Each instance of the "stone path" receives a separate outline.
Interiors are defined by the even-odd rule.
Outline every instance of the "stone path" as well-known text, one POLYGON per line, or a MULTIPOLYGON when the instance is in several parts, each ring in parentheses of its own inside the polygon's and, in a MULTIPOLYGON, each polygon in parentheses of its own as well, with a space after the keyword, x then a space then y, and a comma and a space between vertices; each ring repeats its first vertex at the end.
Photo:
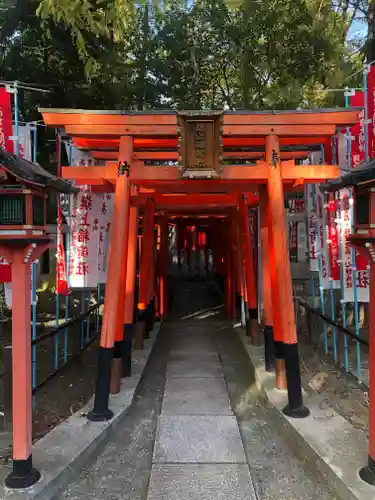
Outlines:
POLYGON ((171 340, 162 410, 159 420, 154 451, 148 500, 222 499, 252 500, 256 498, 236 418, 231 409, 230 402, 216 346, 215 323, 202 328, 198 322, 175 334, 171 340))
POLYGON ((192 282, 179 283, 174 288, 174 308, 169 320, 162 327, 146 369, 134 403, 97 457, 77 473, 77 478, 57 497, 61 500, 205 500, 332 500, 338 498, 330 492, 322 477, 314 470, 313 465, 299 461, 294 452, 294 446, 278 419, 261 404, 247 355, 231 324, 224 318, 220 296, 211 283, 192 282))

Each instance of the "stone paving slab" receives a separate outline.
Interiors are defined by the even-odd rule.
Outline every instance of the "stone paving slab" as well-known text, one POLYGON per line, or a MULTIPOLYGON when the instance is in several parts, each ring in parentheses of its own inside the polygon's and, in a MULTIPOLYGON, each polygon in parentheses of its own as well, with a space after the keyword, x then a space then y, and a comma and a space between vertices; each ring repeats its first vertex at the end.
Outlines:
POLYGON ((166 416, 160 415, 154 451, 154 463, 247 463, 236 419, 234 416, 166 416))
POLYGON ((256 498, 249 471, 248 466, 233 464, 228 465, 218 464, 191 464, 187 465, 154 465, 152 471, 148 496, 146 500, 256 500, 256 498))
POLYGON ((214 348, 216 352, 216 343, 215 339, 204 337, 199 336, 195 337, 190 336, 188 337, 175 337, 170 339, 170 349, 187 350, 185 351, 200 353, 212 352, 214 348))
POLYGON ((167 369, 167 378, 190 378, 194 377, 205 378, 222 378, 223 374, 219 359, 201 358, 197 359, 192 356, 191 360, 169 361, 167 369))
POLYGON ((165 415, 232 415, 228 394, 223 378, 215 377, 217 378, 171 378, 167 380, 163 403, 162 413, 165 415))
POLYGON ((364 434, 337 413, 333 408, 329 407, 319 394, 304 394, 304 402, 311 412, 309 417, 302 419, 293 419, 285 416, 282 410, 287 405, 287 392, 275 390, 275 375, 264 370, 264 352, 262 348, 249 346, 243 332, 238 329, 237 331, 247 351, 255 370, 256 384, 263 392, 266 399, 277 412, 283 423, 288 434, 295 444, 295 451, 302 458, 308 457, 314 459, 317 467, 326 478, 328 482, 338 493, 340 498, 354 500, 375 500, 375 489, 359 479, 358 470, 367 463, 367 452, 368 444, 364 434))
POLYGON ((195 363, 203 361, 220 361, 216 350, 209 352, 186 352, 182 350, 173 349, 168 352, 169 363, 173 362, 174 363, 181 361, 195 362, 195 363))

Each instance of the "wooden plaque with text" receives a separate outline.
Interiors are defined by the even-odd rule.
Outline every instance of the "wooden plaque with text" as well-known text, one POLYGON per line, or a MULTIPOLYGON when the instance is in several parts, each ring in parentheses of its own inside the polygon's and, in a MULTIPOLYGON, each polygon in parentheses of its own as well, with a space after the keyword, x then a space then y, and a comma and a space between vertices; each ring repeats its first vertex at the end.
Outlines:
POLYGON ((222 112, 208 111, 210 112, 198 111, 190 111, 188 112, 180 112, 178 115, 178 121, 180 137, 179 151, 180 155, 179 160, 180 167, 182 171, 210 171, 220 175, 220 166, 222 151, 222 141, 221 137, 222 127, 222 112))

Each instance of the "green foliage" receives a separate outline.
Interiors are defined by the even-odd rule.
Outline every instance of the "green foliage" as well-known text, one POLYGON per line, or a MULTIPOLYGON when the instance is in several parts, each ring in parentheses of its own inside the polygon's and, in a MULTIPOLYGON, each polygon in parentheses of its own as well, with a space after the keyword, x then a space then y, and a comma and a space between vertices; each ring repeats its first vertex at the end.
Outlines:
POLYGON ((23 92, 21 103, 24 119, 37 119, 36 105, 63 107, 133 109, 164 108, 208 108, 249 109, 325 106, 343 104, 343 94, 322 91, 327 88, 341 88, 347 85, 357 86, 359 75, 348 80, 348 76, 356 72, 363 63, 360 41, 348 41, 348 33, 353 22, 364 7, 359 1, 357 7, 344 0, 233 0, 140 0, 10 0, 0 19, 0 73, 3 79, 24 81, 50 90, 49 94, 23 92))

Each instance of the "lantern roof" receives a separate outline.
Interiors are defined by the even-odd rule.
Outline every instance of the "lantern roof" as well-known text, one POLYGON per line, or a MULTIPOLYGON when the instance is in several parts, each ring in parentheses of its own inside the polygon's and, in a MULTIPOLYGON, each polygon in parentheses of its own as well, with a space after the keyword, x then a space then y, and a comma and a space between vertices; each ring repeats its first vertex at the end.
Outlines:
POLYGON ((332 180, 325 184, 319 188, 323 191, 335 191, 346 187, 355 186, 360 186, 375 183, 375 159, 363 163, 360 167, 356 168, 345 174, 337 178, 332 180))
POLYGON ((12 175, 20 181, 36 187, 49 189, 66 194, 78 192, 78 189, 71 184, 71 182, 59 178, 55 176, 36 163, 32 163, 20 157, 10 154, 0 147, 0 168, 12 175))

